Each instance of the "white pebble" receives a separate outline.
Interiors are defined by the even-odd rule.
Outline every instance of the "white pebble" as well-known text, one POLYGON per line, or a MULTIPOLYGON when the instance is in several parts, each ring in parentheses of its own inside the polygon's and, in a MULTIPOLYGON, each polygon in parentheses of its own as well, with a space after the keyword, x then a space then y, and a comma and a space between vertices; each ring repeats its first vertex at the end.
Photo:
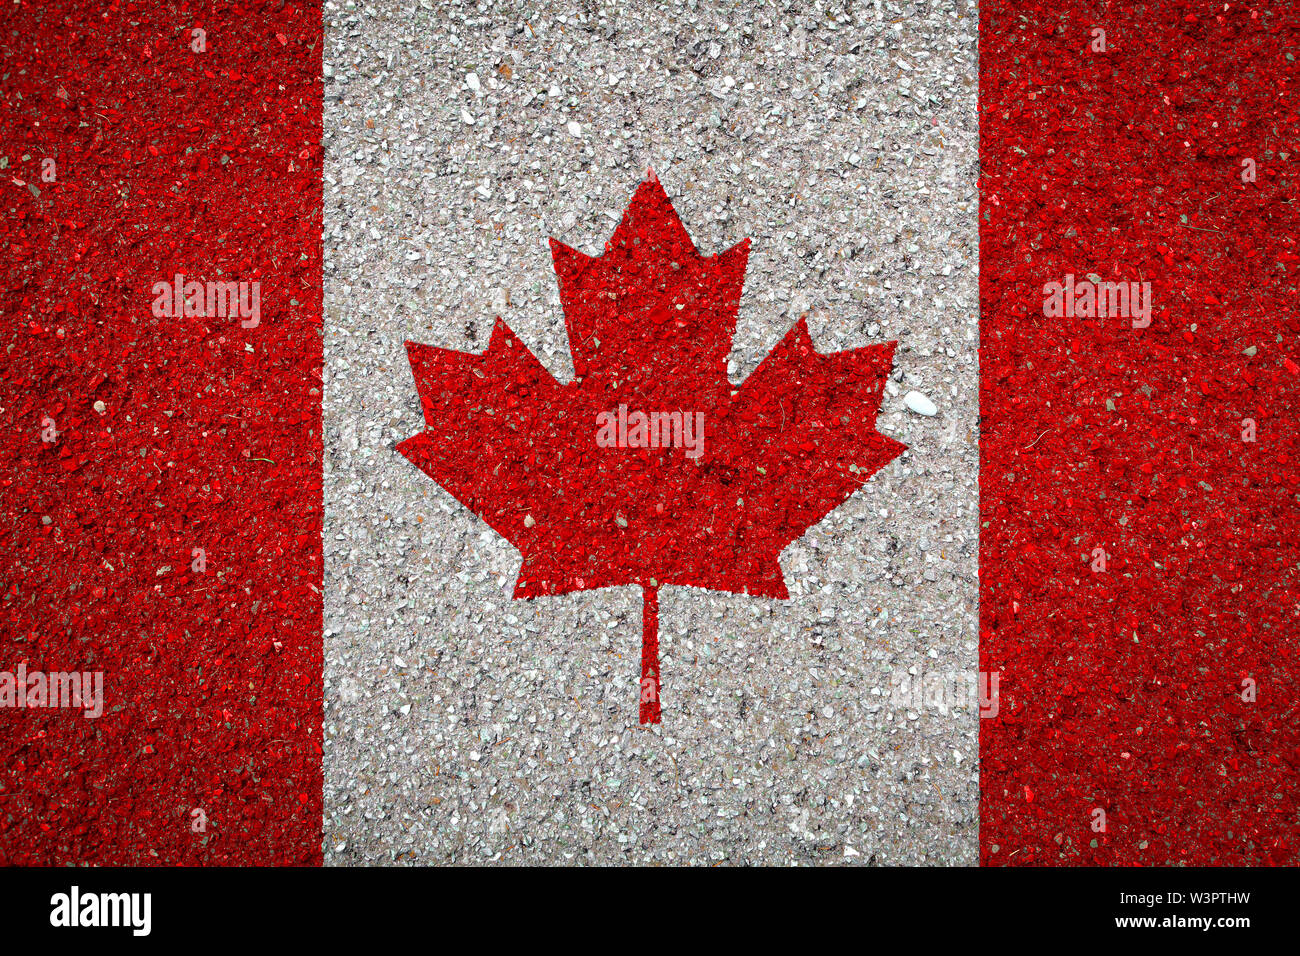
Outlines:
POLYGON ((916 391, 909 391, 904 397, 904 403, 908 409, 918 414, 929 417, 937 415, 937 407, 933 401, 926 396, 916 391))

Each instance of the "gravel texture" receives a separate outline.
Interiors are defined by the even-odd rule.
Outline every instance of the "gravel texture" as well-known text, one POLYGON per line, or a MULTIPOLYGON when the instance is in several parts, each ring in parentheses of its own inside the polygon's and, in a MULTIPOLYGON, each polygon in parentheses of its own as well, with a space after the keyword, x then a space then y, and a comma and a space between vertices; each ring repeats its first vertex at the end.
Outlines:
POLYGON ((977 665, 978 417, 976 7, 965 4, 445 4, 384 1, 325 3, 325 862, 330 863, 974 864, 978 838, 978 717, 972 709, 902 708, 889 701, 898 674, 974 674, 977 665), (481 353, 500 314, 561 382, 573 377, 547 236, 597 255, 649 165, 654 168, 703 255, 753 238, 730 374, 740 383, 803 313, 822 353, 896 339, 900 344, 877 427, 910 449, 782 554, 788 602, 674 587, 660 593, 664 722, 651 728, 637 724, 642 595, 632 587, 512 602, 519 553, 392 449, 423 426, 404 340, 481 353))

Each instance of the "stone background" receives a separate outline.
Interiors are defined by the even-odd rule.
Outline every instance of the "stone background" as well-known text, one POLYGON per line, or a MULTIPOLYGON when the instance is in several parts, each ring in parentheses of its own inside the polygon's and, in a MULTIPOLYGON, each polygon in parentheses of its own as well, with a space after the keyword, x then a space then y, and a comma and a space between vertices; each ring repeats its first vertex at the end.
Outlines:
POLYGON ((462 3, 325 3, 325 181, 325 858, 327 863, 727 863, 974 864, 978 837, 978 718, 974 711, 907 710, 889 703, 890 684, 901 672, 973 675, 977 667, 978 397, 976 7, 966 4, 462 3), (403 340, 480 352, 499 313, 561 382, 573 376, 546 237, 597 255, 651 164, 703 255, 753 237, 733 356, 733 381, 740 383, 803 313, 822 353, 890 340, 900 342, 878 427, 911 449, 783 553, 788 602, 673 587, 660 592, 664 722, 651 730, 637 724, 641 593, 629 587, 526 602, 511 600, 519 553, 392 449, 423 426, 403 340), (907 410, 902 395, 915 388, 938 405, 935 418, 907 410))

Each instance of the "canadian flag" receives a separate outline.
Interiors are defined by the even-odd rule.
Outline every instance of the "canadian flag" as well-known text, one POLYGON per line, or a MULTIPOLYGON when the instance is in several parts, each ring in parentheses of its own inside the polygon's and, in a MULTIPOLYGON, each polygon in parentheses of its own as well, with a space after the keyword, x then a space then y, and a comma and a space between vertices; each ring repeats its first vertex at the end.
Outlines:
POLYGON ((1295 863, 1296 635, 1300 627, 1294 175, 1293 10, 1212 3, 903 6, 887 2, 798 11, 703 4, 676 8, 252 2, 218 9, 59 0, 7 9, 1 142, 4 339, 0 693, 0 862, 13 864, 744 863, 1131 865, 1295 863))

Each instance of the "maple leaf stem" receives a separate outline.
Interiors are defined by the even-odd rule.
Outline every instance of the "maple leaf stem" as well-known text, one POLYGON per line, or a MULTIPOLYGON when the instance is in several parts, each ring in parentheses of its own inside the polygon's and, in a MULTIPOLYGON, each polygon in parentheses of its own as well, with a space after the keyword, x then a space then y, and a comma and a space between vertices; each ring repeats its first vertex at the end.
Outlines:
POLYGON ((643 636, 640 693, 640 724, 660 723, 660 676, 658 638, 658 587, 643 587, 643 636))

